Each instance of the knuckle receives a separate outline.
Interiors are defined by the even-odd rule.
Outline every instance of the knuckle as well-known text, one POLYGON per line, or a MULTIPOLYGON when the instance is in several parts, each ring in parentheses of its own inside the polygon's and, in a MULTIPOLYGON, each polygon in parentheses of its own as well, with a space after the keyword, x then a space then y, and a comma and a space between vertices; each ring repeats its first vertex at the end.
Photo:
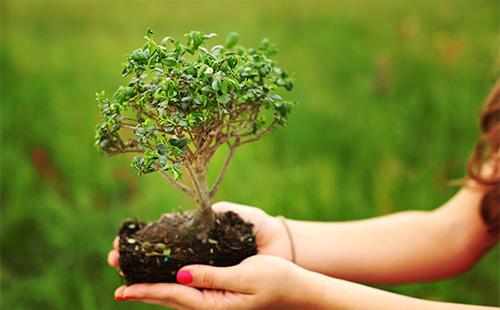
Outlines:
POLYGON ((215 283, 215 279, 212 273, 208 272, 203 272, 201 278, 201 284, 206 287, 211 288, 215 283))
POLYGON ((134 297, 139 298, 155 298, 157 293, 157 291, 152 283, 145 283, 143 284, 133 285, 129 287, 130 292, 134 297))
POLYGON ((135 296, 141 298, 147 298, 151 296, 151 286, 148 284, 144 284, 139 286, 133 287, 132 285, 131 289, 134 289, 135 296))

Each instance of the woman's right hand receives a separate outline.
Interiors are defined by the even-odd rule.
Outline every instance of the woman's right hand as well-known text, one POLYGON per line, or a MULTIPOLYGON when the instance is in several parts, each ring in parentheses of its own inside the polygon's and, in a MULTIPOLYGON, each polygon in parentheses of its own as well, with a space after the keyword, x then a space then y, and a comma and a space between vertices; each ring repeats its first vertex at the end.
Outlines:
MULTIPOLYGON (((317 276, 284 259, 273 256, 263 255, 255 255, 244 260, 237 265, 228 267, 217 267, 206 265, 196 265, 184 266, 177 274, 177 283, 144 283, 118 287, 115 292, 115 300, 140 302, 159 305, 180 310, 209 310, 280 309, 311 309, 312 303, 320 305, 322 301, 316 292, 322 291, 321 283, 316 283, 317 276)), ((327 309, 332 308, 318 306, 317 309, 327 309)))
MULTIPOLYGON (((253 230, 256 236, 256 241, 259 254, 271 255, 281 257, 290 260, 292 259, 291 240, 290 240, 285 227, 281 220, 275 217, 270 216, 262 210, 258 208, 227 202, 218 202, 211 206, 215 212, 223 212, 232 211, 241 216, 244 220, 253 224, 253 230)), ((108 255, 108 263, 114 267, 119 267, 118 237, 116 237, 113 243, 113 248, 108 255)))

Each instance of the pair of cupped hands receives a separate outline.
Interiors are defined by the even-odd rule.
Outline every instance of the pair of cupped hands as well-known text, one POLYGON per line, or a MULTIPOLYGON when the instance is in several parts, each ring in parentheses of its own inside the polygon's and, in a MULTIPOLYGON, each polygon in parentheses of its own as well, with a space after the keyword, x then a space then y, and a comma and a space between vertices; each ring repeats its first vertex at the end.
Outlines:
MULTIPOLYGON (((295 292, 301 285, 301 273, 306 271, 290 261, 292 256, 289 237, 281 220, 267 214, 260 209, 226 202, 218 202, 211 207, 217 212, 234 211, 246 221, 253 223, 259 254, 246 259, 236 266, 226 267, 216 267, 205 265, 196 265, 184 266, 177 274, 177 283, 134 284, 117 288, 115 292, 115 299, 140 302, 160 305, 177 309, 248 309, 296 308, 299 303, 295 300, 301 292, 295 292)), ((111 266, 119 267, 118 238, 114 242, 114 248, 108 255, 108 261, 111 266)))

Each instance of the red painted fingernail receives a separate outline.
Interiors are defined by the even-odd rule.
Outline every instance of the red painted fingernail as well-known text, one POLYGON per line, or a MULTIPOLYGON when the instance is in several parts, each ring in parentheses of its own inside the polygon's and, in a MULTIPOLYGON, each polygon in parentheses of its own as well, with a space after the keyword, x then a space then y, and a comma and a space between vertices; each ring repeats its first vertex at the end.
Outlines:
POLYGON ((191 272, 187 271, 181 271, 177 273, 176 278, 179 283, 184 284, 188 284, 192 282, 193 278, 191 272))
POLYGON ((115 300, 120 301, 127 300, 131 300, 135 299, 135 297, 125 296, 117 296, 116 295, 115 300))

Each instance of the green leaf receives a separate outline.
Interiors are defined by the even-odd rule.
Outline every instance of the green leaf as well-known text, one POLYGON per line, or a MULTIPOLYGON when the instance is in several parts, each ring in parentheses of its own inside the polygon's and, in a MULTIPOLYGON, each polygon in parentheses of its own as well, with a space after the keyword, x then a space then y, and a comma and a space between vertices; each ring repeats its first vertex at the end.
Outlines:
POLYGON ((224 94, 224 95, 218 97, 217 100, 220 103, 224 104, 224 105, 230 102, 230 96, 228 94, 224 94))
POLYGON ((173 57, 165 57, 167 58, 163 58, 161 61, 162 64, 167 67, 172 67, 176 65, 177 63, 177 59, 173 57))
POLYGON ((187 34, 188 40, 188 46, 191 50, 191 53, 195 53, 194 52, 201 44, 203 44, 204 38, 201 32, 197 31, 192 31, 187 34))
POLYGON ((218 242, 219 241, 209 238, 208 239, 208 243, 211 244, 217 244, 218 242))
POLYGON ((122 71, 122 76, 124 77, 128 75, 133 72, 133 67, 131 66, 127 63, 124 67, 122 71))
POLYGON ((216 91, 219 91, 219 81, 216 79, 214 79, 211 85, 211 87, 214 91, 218 92, 216 91))
POLYGON ((268 38, 265 38, 261 41, 260 48, 265 50, 269 48, 270 46, 270 42, 268 38))
POLYGON ((170 169, 171 172, 175 180, 178 180, 182 178, 182 175, 178 168, 173 167, 173 168, 170 169))
POLYGON ((138 49, 133 52, 131 56, 132 60, 136 61, 139 64, 147 64, 148 60, 148 54, 146 51, 138 49))
POLYGON ((229 63, 230 68, 235 68, 236 64, 237 66, 238 59, 234 56, 229 56, 227 59, 228 65, 229 63))
POLYGON ((168 256, 170 255, 172 251, 170 247, 169 249, 168 247, 163 250, 163 255, 168 256))
POLYGON ((169 149, 168 148, 165 144, 158 144, 157 149, 159 154, 164 155, 168 154, 169 149))
POLYGON ((239 36, 237 32, 230 32, 226 40, 226 47, 229 49, 233 48, 238 42, 239 40, 239 36))
POLYGON ((164 37, 161 42, 161 43, 165 45, 169 43, 167 42, 175 42, 175 41, 172 37, 166 36, 168 37, 164 37))
POLYGON ((220 89, 223 94, 227 94, 228 88, 228 82, 226 80, 222 80, 220 83, 220 89))
POLYGON ((202 37, 205 39, 210 39, 218 36, 217 35, 216 33, 209 33, 211 34, 207 34, 202 37))
POLYGON ((187 140, 183 138, 179 139, 175 138, 171 138, 170 140, 169 138, 169 143, 174 146, 180 149, 183 149, 188 143, 188 141, 187 140))

